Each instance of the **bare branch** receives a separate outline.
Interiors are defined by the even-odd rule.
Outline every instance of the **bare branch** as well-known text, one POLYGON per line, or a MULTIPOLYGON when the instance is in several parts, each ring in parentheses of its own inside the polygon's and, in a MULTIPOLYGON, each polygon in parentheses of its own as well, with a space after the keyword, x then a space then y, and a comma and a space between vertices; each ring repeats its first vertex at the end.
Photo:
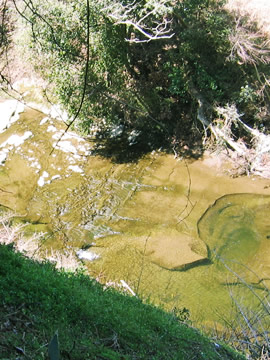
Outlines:
POLYGON ((107 6, 102 9, 103 13, 108 17, 114 21, 114 25, 124 24, 128 27, 132 27, 133 29, 141 34, 143 38, 137 38, 134 32, 131 34, 130 38, 126 38, 126 41, 138 43, 139 42, 148 42, 153 40, 173 38, 174 34, 171 28, 172 21, 168 17, 172 10, 168 0, 164 0, 159 2, 154 1, 148 5, 148 8, 139 9, 138 4, 134 1, 127 5, 117 2, 110 6, 107 6))
POLYGON ((266 64, 270 62, 270 42, 266 39, 265 34, 258 30, 253 32, 248 26, 241 25, 241 17, 237 20, 234 33, 229 36, 229 39, 232 45, 231 51, 228 59, 231 60, 238 58, 240 63, 245 64, 255 64, 260 62, 266 64))

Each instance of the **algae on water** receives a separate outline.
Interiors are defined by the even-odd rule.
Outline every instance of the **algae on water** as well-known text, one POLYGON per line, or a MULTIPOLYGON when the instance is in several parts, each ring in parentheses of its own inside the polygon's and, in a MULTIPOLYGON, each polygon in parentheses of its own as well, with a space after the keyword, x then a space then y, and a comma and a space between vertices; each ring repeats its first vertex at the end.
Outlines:
POLYGON ((39 249, 45 257, 56 251, 73 253, 75 257, 83 251, 89 251, 94 262, 83 259, 90 275, 103 282, 124 280, 142 297, 149 297, 153 301, 170 309, 184 306, 190 309, 193 318, 218 320, 213 308, 225 312, 231 304, 228 291, 222 284, 227 275, 216 261, 213 253, 226 259, 246 262, 263 276, 269 276, 268 264, 270 256, 268 248, 269 189, 264 180, 232 179, 218 173, 216 169, 204 159, 188 162, 189 172, 185 162, 178 161, 169 155, 158 152, 146 155, 137 162, 120 164, 92 154, 94 146, 93 139, 84 139, 73 133, 68 133, 57 143, 65 129, 63 123, 38 111, 26 107, 24 113, 0 135, 0 147, 13 135, 21 135, 31 131, 31 136, 9 151, 4 162, 0 167, 0 204, 14 211, 20 221, 29 222, 26 228, 28 234, 41 231, 46 233, 39 249), (224 196, 211 207, 215 200, 226 194, 249 191, 249 194, 224 196))

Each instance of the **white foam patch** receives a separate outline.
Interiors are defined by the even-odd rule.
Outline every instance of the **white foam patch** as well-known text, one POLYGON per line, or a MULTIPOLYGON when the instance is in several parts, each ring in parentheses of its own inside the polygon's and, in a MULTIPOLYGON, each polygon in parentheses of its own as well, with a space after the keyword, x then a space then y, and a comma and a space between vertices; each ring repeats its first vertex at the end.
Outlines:
POLYGON ((44 125, 47 121, 48 123, 49 118, 47 117, 43 118, 40 122, 40 125, 44 125))
POLYGON ((60 132, 56 132, 52 137, 52 138, 57 140, 61 138, 61 133, 60 132))
POLYGON ((51 125, 49 125, 47 129, 47 132, 57 132, 57 128, 55 126, 51 125))
MULTIPOLYGON (((71 152, 76 154, 77 152, 77 150, 75 146, 69 141, 62 141, 62 139, 59 143, 58 141, 57 148, 59 148, 63 151, 67 153, 71 152)), ((55 148, 56 144, 56 142, 54 145, 55 148)))
POLYGON ((51 179, 51 181, 58 179, 62 178, 61 177, 59 174, 58 175, 54 175, 51 179))
POLYGON ((8 145, 14 146, 16 147, 22 145, 24 142, 26 140, 34 134, 30 131, 26 131, 23 136, 15 135, 15 134, 10 136, 7 140, 0 145, 0 147, 4 147, 8 145))
POLYGON ((100 255, 97 254, 91 251, 79 250, 80 251, 76 251, 78 252, 76 253, 79 259, 90 260, 88 261, 93 261, 100 258, 100 255))
POLYGON ((28 158, 28 160, 30 163, 30 165, 31 167, 36 169, 39 170, 41 169, 41 166, 39 162, 38 163, 38 159, 34 158, 28 158))
POLYGON ((6 160, 7 156, 7 153, 3 151, 1 151, 0 154, 0 165, 4 164, 6 160))
POLYGON ((79 173, 83 173, 83 170, 77 165, 71 165, 67 168, 75 172, 79 173))
POLYGON ((0 103, 0 132, 2 132, 11 125, 11 124, 19 119, 19 114, 24 111, 24 104, 16 100, 7 100, 7 101, 0 103))
POLYGON ((43 177, 40 177, 37 183, 40 187, 41 187, 45 185, 45 181, 43 177))
POLYGON ((39 179, 38 182, 37 182, 40 187, 44 186, 46 183, 45 178, 49 177, 49 175, 45 170, 39 179))

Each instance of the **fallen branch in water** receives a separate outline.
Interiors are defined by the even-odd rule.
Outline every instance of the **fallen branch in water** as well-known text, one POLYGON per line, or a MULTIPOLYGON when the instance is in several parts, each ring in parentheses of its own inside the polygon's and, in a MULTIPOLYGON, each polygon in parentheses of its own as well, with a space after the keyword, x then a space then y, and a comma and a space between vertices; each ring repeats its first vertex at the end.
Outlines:
POLYGON ((252 174, 261 176, 266 178, 270 178, 270 136, 263 133, 256 129, 251 128, 242 121, 235 105, 227 105, 225 108, 219 107, 215 109, 220 117, 216 120, 214 124, 209 125, 209 129, 214 136, 217 143, 222 143, 233 150, 245 171, 244 172, 248 175, 252 174), (232 126, 239 129, 239 127, 249 140, 249 143, 245 142, 243 138, 235 138, 233 133, 232 126))
POLYGON ((215 140, 216 147, 222 147, 233 151, 232 157, 236 158, 236 163, 240 170, 238 175, 246 174, 249 175, 251 174, 260 176, 266 178, 270 178, 270 135, 266 135, 258 130, 250 127, 241 120, 241 114, 239 114, 235 105, 228 105, 224 107, 219 107, 213 108, 196 89, 192 83, 189 83, 189 91, 191 95, 198 103, 197 118, 203 126, 205 130, 205 137, 207 137, 207 131, 209 129, 215 140), (241 128, 242 138, 236 137, 233 128, 237 129, 241 128), (210 116, 216 111, 218 118, 212 122, 210 116))
POLYGON ((227 283, 227 285, 232 304, 237 314, 236 319, 223 317, 225 316, 218 314, 226 324, 227 329, 231 330, 226 336, 226 340, 234 344, 237 349, 251 356, 247 358, 266 360, 270 358, 263 356, 269 353, 270 345, 269 317, 270 311, 269 294, 270 296, 269 288, 265 285, 264 280, 259 277, 252 269, 245 265, 233 260, 226 260, 216 254, 215 255, 218 260, 229 272, 233 277, 237 283, 246 289, 245 297, 250 296, 253 304, 256 303, 256 308, 248 305, 244 300, 243 293, 240 294, 233 290, 231 283, 227 283), (239 276, 239 265, 240 266, 249 272, 247 273, 258 279, 262 286, 259 291, 254 284, 245 279, 243 273, 239 276), (232 265, 231 266, 227 265, 229 261, 232 265), (236 270, 234 265, 238 265, 236 270))
POLYGON ((136 296, 135 292, 131 289, 129 285, 123 280, 120 280, 121 284, 122 284, 123 288, 127 289, 133 296, 136 296))

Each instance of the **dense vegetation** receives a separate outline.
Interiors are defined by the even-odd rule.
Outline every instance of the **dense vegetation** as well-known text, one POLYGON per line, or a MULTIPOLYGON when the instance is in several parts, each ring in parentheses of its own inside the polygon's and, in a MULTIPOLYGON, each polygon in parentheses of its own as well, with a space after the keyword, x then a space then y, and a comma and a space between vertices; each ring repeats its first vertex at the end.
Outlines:
MULTIPOLYGON (((246 124, 268 132, 268 126, 266 112, 269 107, 269 66, 268 45, 264 37, 248 19, 230 15, 224 8, 225 0, 205 0, 161 1, 119 2, 112 0, 95 1, 89 0, 81 2, 70 0, 61 1, 21 0, 14 3, 26 26, 23 37, 28 38, 26 46, 36 67, 49 82, 51 86, 51 94, 57 98, 77 121, 77 127, 86 134, 93 130, 108 138, 111 145, 121 134, 121 140, 125 139, 128 146, 142 144, 146 150, 168 143, 179 152, 188 146, 200 143, 205 128, 217 117, 216 107, 234 103, 246 124)), ((234 129, 236 136, 241 135, 239 129, 234 129)))
POLYGON ((121 294, 109 288, 106 290, 99 284, 80 273, 76 274, 59 272, 49 263, 40 263, 27 259, 22 255, 13 251, 11 247, 0 245, 0 252, 0 355, 1 359, 12 359, 19 355, 23 358, 39 360, 47 358, 48 343, 57 329, 59 337, 61 359, 115 359, 167 359, 184 360, 245 359, 225 346, 210 341, 196 330, 182 323, 176 316, 164 312, 150 305, 145 305, 137 298, 121 294))
MULTIPOLYGON (((127 148, 131 154, 165 146, 177 154, 187 151, 189 155, 199 155, 202 150, 202 138, 211 132, 211 124, 220 125, 226 118, 218 108, 234 105, 245 124, 269 134, 267 115, 270 103, 269 84, 269 45, 266 38, 248 19, 228 13, 224 8, 225 0, 141 1, 87 0, 80 2, 76 0, 4 0, 0 6, 0 28, 1 86, 9 84, 8 55, 15 27, 21 33, 20 44, 29 60, 48 83, 46 93, 53 101, 61 103, 71 116, 71 124, 86 135, 93 133, 107 145, 106 154, 119 147, 129 161, 127 148)), ((233 359, 242 358, 224 347, 210 342, 196 331, 183 324, 174 315, 166 314, 152 306, 144 306, 139 299, 120 295, 110 289, 105 291, 100 285, 80 274, 59 273, 49 264, 39 264, 26 259, 9 248, 0 247, 0 317, 1 321, 0 350, 5 358, 19 354, 26 358, 45 359, 47 343, 57 329, 59 333, 62 359, 233 359)), ((229 118, 235 140, 243 137, 243 129, 229 118)), ((246 142, 252 144, 251 137, 246 142)))
POLYGON ((5 70, 7 66, 7 52, 9 48, 11 41, 11 36, 13 29, 13 23, 11 19, 9 8, 7 0, 0 2, 0 61, 1 65, 0 70, 0 87, 1 87, 9 82, 8 81, 4 76, 5 70))

